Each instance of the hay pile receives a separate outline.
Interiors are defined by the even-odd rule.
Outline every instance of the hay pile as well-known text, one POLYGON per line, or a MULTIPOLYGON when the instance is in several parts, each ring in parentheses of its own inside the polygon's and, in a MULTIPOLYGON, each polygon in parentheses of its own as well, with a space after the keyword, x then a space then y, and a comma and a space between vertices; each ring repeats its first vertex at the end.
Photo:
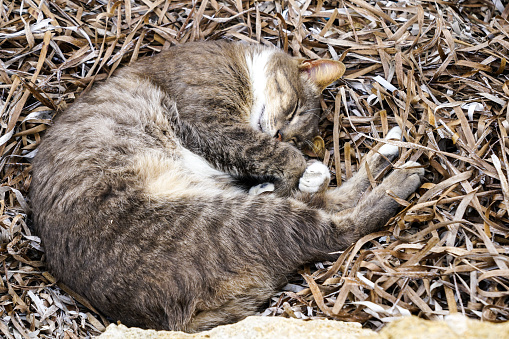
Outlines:
POLYGON ((177 44, 195 40, 224 38, 278 46, 296 56, 340 59, 347 65, 346 77, 325 91, 322 105, 326 116, 321 127, 327 150, 323 155, 338 184, 351 176, 369 150, 396 124, 404 128, 406 142, 391 142, 401 147, 401 156, 395 167, 411 159, 426 164, 427 180, 400 213, 384 231, 369 235, 341 254, 338 262, 310 265, 276 297, 265 313, 294 317, 324 317, 359 321, 375 330, 393 317, 410 313, 432 320, 454 312, 489 321, 506 321, 509 317, 509 182, 509 82, 506 56, 509 49, 509 9, 498 0, 434 1, 325 1, 321 0, 255 1, 230 0, 152 1, 5 0, 0 2, 0 99, 1 123, 0 144, 2 185, 0 189, 0 332, 8 338, 60 337, 73 338, 99 334, 107 323, 94 310, 45 271, 40 240, 30 232, 26 197, 31 179, 31 157, 53 117, 95 82, 106 78, 119 67, 177 44))

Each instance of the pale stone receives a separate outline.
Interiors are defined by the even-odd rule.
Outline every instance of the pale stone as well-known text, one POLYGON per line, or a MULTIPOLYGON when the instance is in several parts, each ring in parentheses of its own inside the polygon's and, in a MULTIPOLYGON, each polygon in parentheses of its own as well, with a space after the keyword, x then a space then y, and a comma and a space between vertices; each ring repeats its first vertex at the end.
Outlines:
POLYGON ((411 316, 396 320, 388 324, 378 333, 367 329, 363 329, 359 323, 352 323, 330 320, 303 320, 279 317, 249 317, 242 321, 231 325, 220 326, 209 331, 193 334, 179 332, 144 330, 137 328, 128 328, 123 325, 110 325, 98 339, 229 339, 379 339, 475 339, 479 338, 496 339, 509 339, 509 322, 497 324, 468 319, 460 314, 454 314, 446 317, 443 321, 430 321, 411 316))
POLYGON ((392 322, 386 326, 375 336, 367 335, 358 339, 457 339, 477 339, 481 338, 490 339, 509 339, 509 322, 498 324, 470 319, 458 313, 444 317, 444 321, 428 321, 414 316, 401 318, 392 322))
POLYGON ((154 339, 265 339, 351 339, 360 338, 361 335, 373 334, 374 332, 362 328, 360 324, 351 322, 350 323, 323 319, 306 321, 292 318, 251 316, 235 324, 222 326, 217 327, 209 331, 193 334, 187 334, 182 332, 178 332, 143 330, 136 328, 128 328, 123 325, 109 325, 106 331, 98 339, 139 339, 143 338, 154 339))

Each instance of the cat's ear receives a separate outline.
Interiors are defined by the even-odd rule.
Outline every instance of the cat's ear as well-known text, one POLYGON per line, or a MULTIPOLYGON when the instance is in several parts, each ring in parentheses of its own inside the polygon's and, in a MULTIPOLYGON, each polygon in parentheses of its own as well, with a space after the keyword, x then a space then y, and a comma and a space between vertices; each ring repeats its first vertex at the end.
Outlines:
POLYGON ((320 91, 322 91, 329 85, 333 82, 340 78, 344 73, 346 69, 345 65, 339 61, 324 59, 320 59, 316 60, 305 60, 300 63, 299 68, 300 72, 308 76, 311 81, 316 84, 320 91))

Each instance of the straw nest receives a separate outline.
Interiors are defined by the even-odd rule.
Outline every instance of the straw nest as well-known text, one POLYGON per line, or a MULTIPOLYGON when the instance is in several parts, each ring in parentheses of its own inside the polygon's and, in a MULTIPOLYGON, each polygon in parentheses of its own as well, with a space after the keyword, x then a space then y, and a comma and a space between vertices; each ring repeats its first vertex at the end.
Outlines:
POLYGON ((46 271, 40 239, 31 232, 27 196, 31 178, 30 160, 53 117, 93 84, 108 77, 116 68, 181 43, 203 39, 230 39, 278 46, 296 57, 341 59, 348 67, 344 78, 324 92, 322 132, 326 150, 321 154, 334 176, 333 184, 349 179, 369 150, 396 124, 404 129, 405 141, 391 142, 401 147, 401 157, 393 166, 415 159, 426 166, 426 181, 408 201, 400 201, 402 210, 383 231, 364 237, 341 254, 337 262, 308 265, 276 296, 265 313, 299 318, 318 317, 357 321, 376 329, 394 317, 411 313, 432 320, 457 312, 488 321, 503 321, 509 318, 509 216, 509 161, 509 86, 506 54, 509 48, 509 9, 498 0, 432 1, 376 1, 364 0, 334 1, 148 0, 124 1, 0 0, 0 97, 1 125, 0 144, 2 184, 0 188, 0 276, 0 332, 8 338, 60 337, 73 338, 98 334, 108 324, 87 302, 59 283, 46 271))

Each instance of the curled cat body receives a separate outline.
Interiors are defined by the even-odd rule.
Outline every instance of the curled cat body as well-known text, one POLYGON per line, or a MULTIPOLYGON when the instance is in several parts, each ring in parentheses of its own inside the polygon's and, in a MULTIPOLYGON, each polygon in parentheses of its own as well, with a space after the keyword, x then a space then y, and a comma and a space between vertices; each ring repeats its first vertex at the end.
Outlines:
MULTIPOLYGON (((308 163, 300 150, 308 146, 318 133, 320 91, 344 74, 344 66, 336 61, 295 59, 276 49, 260 46, 223 42, 201 42, 180 45, 125 68, 81 97, 63 113, 59 114, 40 145, 33 163, 33 177, 30 194, 33 213, 33 227, 43 242, 48 267, 55 277, 87 299, 102 313, 129 326, 195 332, 239 320, 257 311, 300 265, 317 260, 334 259, 332 252, 342 250, 364 235, 380 229, 397 211, 399 205, 385 193, 388 189, 404 200, 419 187, 424 170, 411 163, 392 171, 369 193, 368 169, 376 178, 398 153, 398 148, 387 144, 371 155, 355 176, 338 188, 328 189, 329 171, 320 162, 308 163)), ((401 132, 396 126, 388 137, 400 138, 401 132)))

